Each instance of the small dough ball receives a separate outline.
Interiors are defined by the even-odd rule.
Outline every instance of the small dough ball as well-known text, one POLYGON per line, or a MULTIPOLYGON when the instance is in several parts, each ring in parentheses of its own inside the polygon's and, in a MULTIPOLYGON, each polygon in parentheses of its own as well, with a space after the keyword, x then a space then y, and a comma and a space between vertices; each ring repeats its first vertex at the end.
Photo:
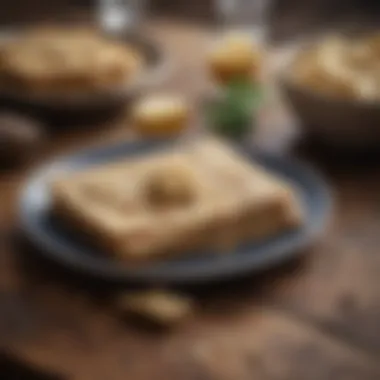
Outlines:
POLYGON ((211 52, 209 59, 209 64, 211 73, 218 82, 225 83, 237 78, 249 79, 253 78, 256 79, 259 77, 259 73, 261 66, 261 54, 257 46, 255 47, 250 37, 243 34, 234 34, 223 39, 211 52))
POLYGON ((189 116, 189 108, 185 101, 180 96, 150 96, 150 97, 140 100, 132 111, 132 116, 135 127, 141 135, 149 137, 160 137, 171 136, 179 133, 187 127, 189 116))
POLYGON ((169 327, 177 324, 183 321, 191 315, 195 307, 193 300, 185 296, 179 294, 161 290, 147 290, 145 291, 138 291, 134 293, 127 293, 123 294, 116 299, 116 305, 121 312, 126 312, 158 324, 163 327, 165 326, 169 327))
POLYGON ((187 206, 193 202, 195 197, 195 181, 190 170, 182 166, 173 166, 169 167, 162 167, 149 174, 147 181, 145 183, 145 195, 150 206, 159 207, 187 206))
POLYGON ((20 116, 16 114, 6 113, 0 115, 0 166, 10 166, 23 163, 32 158, 33 154, 37 152, 42 143, 44 135, 42 128, 39 123, 27 117, 20 116))

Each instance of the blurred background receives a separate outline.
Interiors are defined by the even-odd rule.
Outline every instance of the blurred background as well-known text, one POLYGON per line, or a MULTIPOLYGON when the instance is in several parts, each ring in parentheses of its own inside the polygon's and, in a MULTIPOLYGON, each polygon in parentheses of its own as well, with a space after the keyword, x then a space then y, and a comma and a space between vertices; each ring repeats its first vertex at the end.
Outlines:
MULTIPOLYGON (((291 34, 299 33, 328 24, 350 20, 357 23, 361 23, 363 18, 370 22, 375 22, 380 10, 380 3, 375 0, 273 0, 273 13, 272 22, 274 30, 274 36, 278 38, 288 38, 291 34)), ((19 0, 2 0, 0 6, 0 22, 5 25, 17 22, 49 20, 77 20, 83 18, 88 18, 90 14, 95 12, 97 2, 93 0, 31 0, 27 1, 19 0)), ((150 15, 167 17, 172 16, 204 22, 213 22, 216 18, 215 7, 217 0, 149 0, 150 15)))

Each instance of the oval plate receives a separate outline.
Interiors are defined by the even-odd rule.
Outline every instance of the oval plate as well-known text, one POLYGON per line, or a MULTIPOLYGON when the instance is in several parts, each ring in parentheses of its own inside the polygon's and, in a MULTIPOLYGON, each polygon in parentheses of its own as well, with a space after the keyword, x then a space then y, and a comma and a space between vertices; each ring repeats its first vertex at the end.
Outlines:
POLYGON ((313 241, 324 229, 331 209, 331 198, 325 182, 311 169, 296 160, 259 153, 244 152, 248 158, 258 162, 271 171, 289 181, 297 188, 306 213, 306 219, 303 226, 295 230, 277 235, 263 241, 247 244, 237 249, 233 253, 221 255, 212 253, 202 254, 198 252, 182 258, 168 259, 138 267, 130 267, 108 257, 106 253, 86 245, 52 219, 49 185, 54 177, 65 172, 79 171, 92 166, 116 160, 122 157, 145 153, 171 146, 173 142, 160 143, 144 142, 119 143, 86 150, 80 153, 62 158, 38 170, 29 180, 22 194, 20 208, 21 225, 23 230, 33 243, 37 245, 45 256, 76 271, 107 280, 118 281, 134 281, 156 283, 193 283, 224 279, 266 269, 276 265, 297 255, 313 241))

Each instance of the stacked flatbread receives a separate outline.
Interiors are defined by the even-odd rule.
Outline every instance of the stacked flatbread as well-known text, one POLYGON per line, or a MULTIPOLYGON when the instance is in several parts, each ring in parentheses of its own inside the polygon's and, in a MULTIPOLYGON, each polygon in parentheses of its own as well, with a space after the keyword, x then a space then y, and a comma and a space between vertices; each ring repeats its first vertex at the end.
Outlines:
POLYGON ((302 208, 295 190, 286 182, 269 173, 259 165, 249 162, 224 143, 211 139, 206 139, 183 144, 173 149, 125 159, 57 180, 52 186, 53 208, 56 215, 78 232, 90 236, 93 244, 115 256, 129 261, 158 259, 163 256, 183 254, 196 251, 221 251, 229 250, 244 242, 267 238, 281 232, 295 228, 302 223, 302 208))

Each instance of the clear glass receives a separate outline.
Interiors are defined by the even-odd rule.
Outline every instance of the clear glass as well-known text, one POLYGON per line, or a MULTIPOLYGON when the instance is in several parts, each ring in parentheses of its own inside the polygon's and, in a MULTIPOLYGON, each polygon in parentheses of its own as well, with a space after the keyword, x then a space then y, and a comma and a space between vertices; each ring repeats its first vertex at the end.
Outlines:
POLYGON ((98 14, 98 21, 101 27, 105 30, 115 33, 136 29, 138 25, 142 20, 145 14, 146 2, 145 0, 98 0, 98 6, 97 10, 98 14))
POLYGON ((269 26, 269 15, 273 0, 214 0, 217 14, 220 22, 220 26, 224 29, 233 30, 241 30, 245 32, 249 32, 256 39, 261 40, 266 39, 269 26))

